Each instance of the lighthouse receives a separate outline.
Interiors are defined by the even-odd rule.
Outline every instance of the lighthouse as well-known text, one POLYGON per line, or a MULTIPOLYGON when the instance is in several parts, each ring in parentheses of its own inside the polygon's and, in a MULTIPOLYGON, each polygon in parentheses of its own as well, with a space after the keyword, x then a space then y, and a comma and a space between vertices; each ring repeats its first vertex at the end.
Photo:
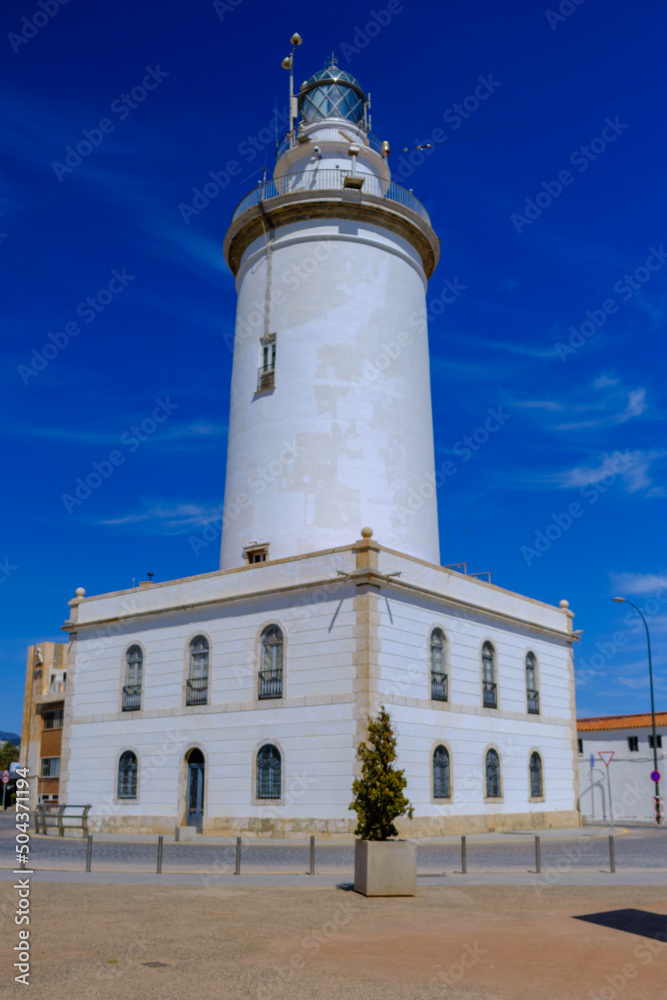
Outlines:
POLYGON ((359 83, 330 57, 323 68, 300 86, 291 130, 278 151, 273 178, 261 184, 236 207, 224 244, 225 258, 236 279, 238 298, 235 332, 221 559, 221 570, 241 566, 248 562, 281 559, 348 544, 364 525, 372 525, 377 539, 389 547, 436 564, 439 556, 428 344, 425 299, 427 283, 438 261, 439 246, 427 212, 413 194, 392 181, 388 143, 379 141, 370 128, 369 99, 359 83))
MULTIPOLYGON (((397 753, 415 815, 400 827, 401 837, 578 825, 577 741, 572 644, 577 640, 567 599, 557 606, 535 601, 440 562, 425 295, 439 252, 427 210, 412 193, 392 182, 389 145, 371 130, 369 98, 358 81, 331 58, 291 96, 290 129, 277 150, 274 177, 262 181, 236 206, 223 249, 238 288, 220 570, 190 561, 188 576, 95 595, 78 586, 63 627, 69 635, 53 685, 67 668, 59 784, 60 801, 90 804, 90 829, 194 837, 196 833, 250 837, 351 836, 357 822, 349 808, 359 746, 380 706, 387 707, 398 732, 397 753)), ((27 665, 26 713, 34 711, 34 653, 30 648, 27 665)), ((33 787, 32 802, 52 791, 50 761, 33 787)), ((214 529, 193 548, 194 556, 218 539, 214 529)), ((54 746, 46 731, 39 753, 54 746)))

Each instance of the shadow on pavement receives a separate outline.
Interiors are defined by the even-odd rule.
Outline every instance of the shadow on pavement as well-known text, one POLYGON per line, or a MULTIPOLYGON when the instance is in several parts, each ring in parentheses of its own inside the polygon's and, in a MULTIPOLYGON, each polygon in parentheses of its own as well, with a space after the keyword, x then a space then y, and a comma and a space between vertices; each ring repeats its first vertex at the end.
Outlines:
POLYGON ((592 914, 576 916, 574 919, 590 922, 613 929, 667 942, 667 915, 630 908, 592 914))

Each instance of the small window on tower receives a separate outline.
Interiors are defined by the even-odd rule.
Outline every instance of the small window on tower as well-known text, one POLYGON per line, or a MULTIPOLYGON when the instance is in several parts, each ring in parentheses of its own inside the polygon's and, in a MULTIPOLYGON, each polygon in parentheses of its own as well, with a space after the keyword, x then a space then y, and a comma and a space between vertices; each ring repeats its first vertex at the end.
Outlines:
POLYGON ((260 366, 258 370, 257 392, 265 391, 274 389, 275 385, 276 338, 276 334, 270 334, 262 338, 260 345, 261 350, 260 355, 260 366))
POLYGON ((243 553, 245 562, 250 565, 264 562, 268 560, 269 543, 264 543, 260 544, 256 543, 251 543, 243 549, 243 553))

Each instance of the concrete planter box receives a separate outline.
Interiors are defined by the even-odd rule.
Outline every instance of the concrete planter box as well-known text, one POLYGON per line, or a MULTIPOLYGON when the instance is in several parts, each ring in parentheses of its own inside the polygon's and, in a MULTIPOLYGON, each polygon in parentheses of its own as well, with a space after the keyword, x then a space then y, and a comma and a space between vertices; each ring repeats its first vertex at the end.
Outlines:
POLYGON ((416 894, 416 873, 417 861, 415 844, 405 840, 381 841, 369 841, 357 839, 355 843, 355 875, 354 890, 367 896, 412 896, 416 894))

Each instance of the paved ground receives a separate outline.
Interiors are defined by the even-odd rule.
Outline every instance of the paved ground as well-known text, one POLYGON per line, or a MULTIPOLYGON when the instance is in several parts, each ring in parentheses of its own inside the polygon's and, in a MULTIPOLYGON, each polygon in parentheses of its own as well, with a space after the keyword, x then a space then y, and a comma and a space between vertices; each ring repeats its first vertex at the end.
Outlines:
MULTIPOLYGON (((608 830, 588 827, 581 830, 547 830, 540 834, 543 871, 556 870, 598 871, 609 869, 608 830)), ((535 868, 534 833, 479 835, 468 837, 467 862, 468 872, 507 871, 526 872, 535 868)), ((163 861, 163 873, 206 872, 216 875, 232 874, 235 866, 234 838, 199 838, 196 844, 177 844, 165 837, 163 861)), ((615 848, 617 870, 667 871, 667 827, 634 826, 616 829, 615 848)), ((93 871, 119 870, 150 873, 156 871, 157 837, 94 835, 93 871)), ((244 839, 242 850, 242 872, 255 872, 304 874, 309 866, 308 842, 244 839)), ((86 845, 80 834, 63 838, 52 835, 31 838, 31 866, 40 870, 82 871, 85 867, 86 845)), ((420 842, 418 849, 418 871, 424 876, 461 871, 460 837, 444 837, 420 842)), ((348 877, 353 869, 353 842, 329 842, 319 838, 316 842, 316 871, 348 877)), ((11 815, 0 816, 0 868, 13 868, 13 832, 11 815)))
MULTIPOLYGON (((33 887, 31 925, 32 985, 39 1000, 184 1000, 338 1000, 617 1000, 667 1000, 667 902, 664 891, 650 888, 547 888, 543 889, 427 887, 412 899, 367 899, 336 888, 208 888, 42 884, 33 887)), ((5 910, 0 957, 0 997, 17 995, 8 949, 16 930, 5 910)))

